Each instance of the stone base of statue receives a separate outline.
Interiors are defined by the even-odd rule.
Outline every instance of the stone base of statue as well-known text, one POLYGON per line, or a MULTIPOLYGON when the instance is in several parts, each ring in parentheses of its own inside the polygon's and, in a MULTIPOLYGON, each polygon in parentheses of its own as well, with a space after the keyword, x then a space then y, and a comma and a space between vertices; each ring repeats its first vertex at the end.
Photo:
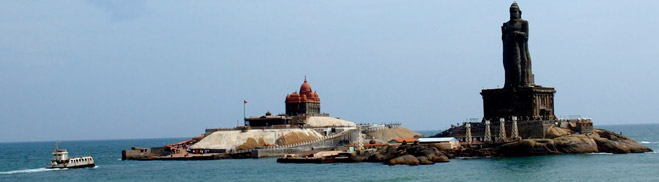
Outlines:
POLYGON ((509 119, 513 116, 515 116, 521 120, 553 120, 556 118, 554 114, 554 100, 555 88, 547 87, 533 86, 535 87, 511 87, 492 89, 486 89, 482 90, 481 94, 483 98, 484 114, 484 120, 488 120, 497 121, 501 118, 509 119))

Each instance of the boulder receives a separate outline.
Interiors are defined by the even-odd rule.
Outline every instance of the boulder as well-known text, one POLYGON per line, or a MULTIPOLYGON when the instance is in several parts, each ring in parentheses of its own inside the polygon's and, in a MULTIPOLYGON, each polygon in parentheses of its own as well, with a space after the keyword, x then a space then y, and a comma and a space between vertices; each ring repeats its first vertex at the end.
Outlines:
POLYGON ((628 147, 631 153, 639 153, 652 152, 653 150, 647 147, 640 144, 633 140, 625 140, 621 142, 628 147))
POLYGON ((387 146, 380 148, 376 151, 374 155, 371 155, 368 159, 368 161, 377 162, 384 162, 389 160, 395 157, 396 155, 396 147, 394 146, 387 146))
POLYGON ((639 153, 648 152, 652 151, 652 150, 632 140, 612 140, 604 138, 594 138, 595 141, 600 152, 615 153, 619 154, 630 153, 639 153))
POLYGON ((596 137, 603 138, 610 140, 629 140, 630 138, 621 134, 617 134, 613 132, 607 130, 599 129, 594 129, 593 131, 593 135, 594 133, 596 137))
POLYGON ((546 136, 546 138, 550 138, 551 139, 555 138, 572 134, 572 130, 565 128, 556 127, 552 127, 547 131, 546 136))
POLYGON ((449 162, 449 158, 442 152, 436 148, 431 145, 424 145, 412 144, 414 145, 389 146, 384 147, 380 148, 368 157, 366 161, 377 162, 385 162, 385 164, 395 165, 400 164, 410 165, 427 164, 433 164, 437 162, 449 162), (411 156, 413 158, 405 157, 407 156, 411 156))
POLYGON ((625 153, 635 153, 648 152, 652 150, 638 143, 626 136, 609 131, 600 129, 595 129, 593 133, 585 134, 567 134, 572 132, 567 131, 563 128, 556 127, 551 129, 547 136, 556 137, 552 139, 526 139, 519 141, 507 143, 497 148, 494 152, 501 156, 522 156, 541 155, 567 153, 574 154, 599 152, 616 153, 620 154, 625 153))
POLYGON ((428 157, 424 156, 419 156, 421 157, 417 157, 417 159, 419 162, 419 164, 424 165, 429 165, 434 164, 434 162, 430 160, 429 159, 428 157))
POLYGON ((400 156, 392 159, 387 162, 388 165, 419 165, 420 161, 415 157, 412 155, 407 154, 407 155, 400 156))
POLYGON ((416 156, 424 156, 428 154, 434 153, 435 152, 431 149, 435 149, 434 148, 423 145, 414 144, 412 145, 406 146, 402 146, 397 149, 398 150, 405 150, 405 152, 404 153, 416 156))
POLYGON ((593 134, 589 137, 593 138, 597 145, 599 152, 616 153, 620 154, 627 153, 640 153, 653 151, 650 149, 640 144, 626 136, 609 131, 601 129, 595 129, 593 134))
POLYGON ((419 154, 428 158, 430 161, 435 162, 449 162, 449 159, 447 155, 440 151, 436 148, 433 147, 429 147, 424 150, 422 150, 419 154))
POLYGON ((604 138, 594 138, 597 144, 597 146, 600 152, 612 153, 616 153, 620 154, 629 153, 631 150, 626 146, 617 141, 611 140, 604 138))
POLYGON ((557 154, 561 154, 556 148, 553 140, 549 139, 523 139, 525 140, 516 141, 505 144, 501 146, 496 149, 496 153, 501 156, 527 156, 540 155, 557 154))
POLYGON ((439 155, 428 156, 429 160, 433 161, 434 162, 449 162, 449 160, 448 156, 447 156, 443 154, 439 155))
POLYGON ((562 153, 580 154, 581 153, 591 153, 598 152, 598 146, 594 139, 588 137, 582 134, 580 135, 575 135, 563 136, 553 139, 556 149, 562 153))
MULTIPOLYGON (((448 157, 442 152, 436 148, 432 145, 412 145, 408 147, 405 149, 406 153, 412 155, 416 157, 425 157, 429 160, 433 162, 449 162, 448 157)), ((401 149, 401 147, 398 148, 401 149)))

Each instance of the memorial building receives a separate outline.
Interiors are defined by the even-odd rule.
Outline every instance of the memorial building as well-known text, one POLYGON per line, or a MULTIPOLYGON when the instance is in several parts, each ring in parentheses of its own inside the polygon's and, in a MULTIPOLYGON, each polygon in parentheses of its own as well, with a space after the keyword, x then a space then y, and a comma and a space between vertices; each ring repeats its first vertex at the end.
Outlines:
POLYGON ((491 142, 502 142, 527 138, 545 138, 550 130, 555 127, 568 128, 578 132, 587 133, 592 132, 592 121, 585 119, 570 120, 555 118, 554 101, 555 89, 551 87, 545 87, 535 84, 531 58, 528 45, 529 33, 529 22, 521 18, 522 12, 516 2, 509 7, 510 19, 501 26, 502 52, 502 61, 505 74, 504 88, 484 89, 480 93, 483 99, 483 118, 481 122, 465 122, 462 126, 454 125, 449 129, 437 134, 436 137, 443 137, 450 136, 458 138, 466 142, 476 141, 491 142))
POLYGON ((300 88, 299 93, 295 92, 287 95, 285 100, 286 108, 286 116, 296 116, 302 114, 320 114, 320 101, 318 93, 312 91, 310 84, 306 81, 306 76, 304 82, 300 88))
POLYGON ((283 125, 294 126, 308 125, 309 118, 315 116, 319 118, 329 117, 329 114, 325 113, 321 113, 320 106, 320 99, 318 93, 313 91, 305 76, 304 81, 300 87, 299 92, 294 92, 285 96, 285 106, 286 112, 283 114, 274 115, 268 111, 265 115, 256 117, 246 117, 245 122, 247 126, 256 127, 285 126, 283 125))
POLYGON ((496 121, 500 118, 505 118, 510 119, 513 115, 523 120, 551 120, 556 119, 554 112, 554 95, 556 91, 550 87, 543 87, 534 83, 534 75, 532 74, 531 59, 528 46, 529 32, 528 21, 521 19, 521 11, 516 3, 513 3, 510 8, 510 20, 504 23, 501 28, 502 32, 503 52, 503 65, 505 72, 505 83, 503 88, 489 89, 482 90, 481 94, 483 98, 484 120, 491 120, 496 121))

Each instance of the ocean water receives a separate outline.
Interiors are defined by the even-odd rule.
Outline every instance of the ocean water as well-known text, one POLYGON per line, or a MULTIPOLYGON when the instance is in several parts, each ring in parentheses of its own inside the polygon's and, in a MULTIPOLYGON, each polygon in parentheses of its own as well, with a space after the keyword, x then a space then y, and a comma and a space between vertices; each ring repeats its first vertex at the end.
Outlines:
MULTIPOLYGON (((80 141, 63 141, 60 146, 67 149, 71 156, 93 155, 99 167, 82 169, 49 170, 44 168, 51 158, 51 152, 54 146, 52 142, 0 143, 0 149, 3 153, 0 157, 0 181, 203 181, 416 181, 659 181, 659 153, 625 154, 596 154, 562 155, 506 158, 485 158, 451 159, 451 162, 424 166, 389 166, 378 163, 295 164, 277 164, 275 158, 215 160, 209 161, 121 161, 121 150, 136 146, 160 146, 183 139, 135 139, 129 140, 80 141)), ((624 134, 655 150, 659 150, 659 124, 646 124, 644 125, 621 125, 595 126, 624 134)))

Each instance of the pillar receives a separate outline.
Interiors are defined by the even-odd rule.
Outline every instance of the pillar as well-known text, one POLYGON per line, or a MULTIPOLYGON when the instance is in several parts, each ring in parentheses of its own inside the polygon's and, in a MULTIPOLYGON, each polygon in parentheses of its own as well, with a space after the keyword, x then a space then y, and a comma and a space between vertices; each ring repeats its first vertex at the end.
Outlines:
POLYGON ((505 142, 507 140, 505 130, 505 120, 504 118, 500 118, 500 125, 498 138, 498 142, 505 142))
POLYGON ((468 122, 465 123, 466 131, 466 140, 465 140, 467 144, 471 144, 473 140, 472 138, 471 129, 471 124, 468 122))
POLYGON ((512 118, 512 125, 511 138, 512 140, 516 140, 520 139, 518 129, 517 122, 517 118, 518 117, 514 116, 512 118))
POLYGON ((483 141, 486 142, 491 142, 491 133, 490 124, 490 120, 485 120, 485 132, 483 141))

